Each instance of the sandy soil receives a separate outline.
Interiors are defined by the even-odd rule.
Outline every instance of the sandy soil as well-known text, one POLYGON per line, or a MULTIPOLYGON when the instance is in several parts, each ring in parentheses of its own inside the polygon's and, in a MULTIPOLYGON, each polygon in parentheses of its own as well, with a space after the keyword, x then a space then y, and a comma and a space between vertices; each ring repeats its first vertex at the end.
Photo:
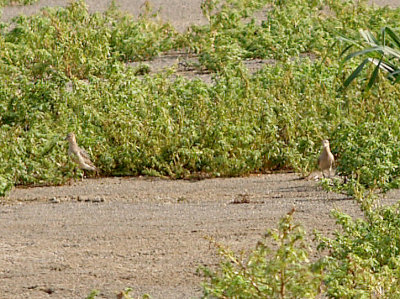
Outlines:
MULTIPOLYGON (((150 0, 151 3, 155 9, 160 9, 160 19, 167 20, 177 29, 182 31, 192 24, 203 24, 207 21, 202 16, 200 6, 202 0, 150 0)), ((65 6, 71 1, 67 0, 41 0, 34 4, 26 6, 10 6, 3 9, 3 14, 0 19, 3 21, 8 21, 17 15, 21 14, 30 15, 38 12, 41 8, 49 6, 65 6)), ((142 11, 144 0, 117 0, 115 1, 121 10, 126 11, 134 15, 138 15, 142 11)), ((90 11, 103 11, 107 9, 112 1, 110 0, 85 0, 89 7, 90 11)), ((370 3, 372 3, 383 6, 387 5, 393 7, 399 7, 400 3, 399 0, 370 0, 370 3)))
MULTIPOLYGON (((116 294, 126 287, 132 287, 134 296, 148 293, 154 298, 184 298, 199 297, 201 293, 200 283, 202 278, 196 271, 199 266, 214 266, 217 261, 215 250, 204 237, 212 237, 236 250, 250 250, 268 229, 275 227, 279 218, 295 206, 296 210, 295 218, 305 226, 310 233, 315 229, 329 235, 336 229, 334 221, 329 215, 332 208, 338 208, 354 217, 362 215, 356 204, 342 195, 324 192, 314 181, 303 180, 294 174, 288 173, 225 179, 214 179, 198 181, 178 181, 144 178, 119 178, 89 179, 61 187, 17 188, 0 204, 0 298, 84 298, 94 289, 100 290, 99 298, 116 298, 116 294), (249 201, 241 204, 235 202, 249 201)), ((182 30, 192 23, 200 24, 204 21, 200 14, 200 0, 153 0, 155 7, 162 7, 161 16, 171 21, 173 25, 182 30)), ((69 1, 53 0, 43 0, 32 6, 22 7, 17 6, 5 8, 1 19, 5 21, 20 13, 31 14, 48 5, 65 5, 69 1)), ((179 53, 154 60, 152 66, 153 72, 180 61, 179 53)), ((138 14, 142 0, 121 0, 117 2, 123 10, 138 14)), ((89 0, 88 4, 92 11, 106 9, 110 1, 104 0, 89 0)), ((399 197, 398 191, 393 191, 383 200, 383 204, 393 204, 399 197)), ((251 61, 248 66, 256 68, 267 61, 251 61)), ((381 4, 400 5, 397 0, 377 1, 381 4)))
MULTIPOLYGON (((342 195, 325 192, 318 187, 315 181, 307 181, 292 173, 253 176, 242 178, 226 178, 197 181, 178 181, 149 178, 119 178, 89 179, 60 187, 16 188, 0 207, 0 298, 84 298, 93 288, 102 291, 98 298, 114 298, 118 291, 126 287, 132 287, 135 295, 149 293, 154 298, 186 298, 199 297, 201 293, 200 283, 202 279, 195 270, 200 266, 214 266, 217 260, 215 250, 204 237, 212 237, 236 250, 250 250, 269 228, 274 228, 279 218, 295 207, 295 219, 306 227, 310 238, 314 228, 329 235, 336 229, 334 221, 329 215, 332 209, 337 208, 354 216, 361 216, 356 204, 342 195), (248 203, 239 204, 244 198, 248 203)), ((394 193, 384 200, 385 205, 393 203, 399 197, 394 193)))

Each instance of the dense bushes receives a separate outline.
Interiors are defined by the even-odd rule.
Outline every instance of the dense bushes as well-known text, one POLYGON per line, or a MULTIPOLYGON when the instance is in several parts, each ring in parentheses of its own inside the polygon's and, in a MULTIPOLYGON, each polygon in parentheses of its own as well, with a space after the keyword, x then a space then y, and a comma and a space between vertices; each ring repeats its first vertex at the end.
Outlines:
POLYGON ((369 187, 390 188, 396 185, 396 155, 387 156, 396 141, 397 101, 392 101, 400 91, 388 83, 368 93, 361 93, 361 85, 354 85, 343 93, 338 54, 344 45, 331 46, 338 31, 348 34, 355 32, 360 17, 377 27, 387 23, 379 14, 397 17, 391 9, 374 10, 365 5, 344 1, 340 5, 335 2, 233 1, 221 2, 205 1, 202 9, 211 22, 203 27, 195 26, 184 34, 177 33, 170 25, 152 21, 150 7, 138 19, 122 14, 112 7, 105 13, 89 14, 84 2, 75 2, 66 8, 50 8, 33 17, 18 17, 12 30, 3 29, 0 39, 0 129, 5 146, 0 148, 1 158, 2 193, 14 184, 59 184, 74 175, 73 168, 66 156, 63 136, 69 131, 76 131, 80 144, 89 150, 104 175, 164 175, 181 178, 197 175, 227 176, 285 168, 306 173, 314 169, 321 139, 330 137, 333 150, 339 160, 339 172, 369 187), (212 84, 176 77, 173 71, 155 75, 138 76, 135 70, 125 65, 125 61, 148 59, 170 49, 183 49, 198 52, 202 66, 217 71, 212 84), (241 62, 246 57, 274 58, 276 62, 251 76, 241 62), (281 22, 297 14, 301 23, 275 27, 271 22, 281 22), (363 136, 372 121, 376 134, 365 136, 372 141, 367 143, 355 136, 363 136), (264 9, 265 19, 261 23, 251 18, 258 9, 264 9), (373 168, 377 158, 383 164, 379 171, 373 168), (352 158, 353 148, 366 154, 352 158), (381 151, 374 151, 373 142, 380 145, 381 151))

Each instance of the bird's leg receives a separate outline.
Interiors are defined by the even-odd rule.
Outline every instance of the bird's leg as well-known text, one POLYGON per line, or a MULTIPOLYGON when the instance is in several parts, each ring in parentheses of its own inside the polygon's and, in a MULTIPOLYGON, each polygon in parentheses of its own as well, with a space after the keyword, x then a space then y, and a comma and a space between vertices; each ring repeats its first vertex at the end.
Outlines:
POLYGON ((84 178, 84 170, 83 173, 79 172, 78 174, 82 182, 84 178))

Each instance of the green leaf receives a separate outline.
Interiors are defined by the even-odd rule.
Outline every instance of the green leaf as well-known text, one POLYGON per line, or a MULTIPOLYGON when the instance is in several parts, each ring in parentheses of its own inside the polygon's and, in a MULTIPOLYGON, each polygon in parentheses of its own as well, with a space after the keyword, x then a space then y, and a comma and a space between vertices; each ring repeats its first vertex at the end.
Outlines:
POLYGON ((353 44, 352 44, 348 46, 342 51, 341 52, 339 55, 341 58, 344 54, 345 53, 351 48, 355 45, 353 44))
POLYGON ((367 90, 369 90, 375 82, 379 71, 382 60, 383 59, 380 59, 378 64, 376 66, 373 72, 367 85, 367 90))
POLYGON ((392 29, 388 27, 384 27, 382 31, 385 32, 387 32, 389 35, 393 40, 397 46, 398 47, 400 48, 400 40, 396 34, 394 33, 392 29))
POLYGON ((354 57, 366 54, 373 52, 383 51, 383 47, 379 46, 375 46, 377 47, 373 47, 365 49, 360 51, 354 52, 345 57, 344 60, 346 61, 354 57))
POLYGON ((364 67, 369 61, 368 57, 367 59, 364 60, 353 72, 345 81, 344 84, 345 87, 348 87, 353 80, 357 77, 364 67))

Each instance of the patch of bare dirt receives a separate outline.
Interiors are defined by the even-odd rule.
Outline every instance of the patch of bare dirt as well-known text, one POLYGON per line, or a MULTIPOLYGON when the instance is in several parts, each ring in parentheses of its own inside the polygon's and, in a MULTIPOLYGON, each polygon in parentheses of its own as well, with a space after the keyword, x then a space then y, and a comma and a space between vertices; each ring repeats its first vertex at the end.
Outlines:
MULTIPOLYGON (((291 173, 232 178, 209 179, 200 181, 184 181, 142 178, 116 178, 88 179, 60 187, 16 188, 0 207, 0 291, 0 298, 85 298, 94 288, 101 291, 99 298, 116 298, 116 294, 126 287, 132 287, 134 295, 149 294, 154 298, 191 298, 200 296, 202 279, 196 270, 199 266, 214 266, 217 262, 216 251, 204 237, 212 237, 236 250, 247 250, 252 249, 268 228, 275 228, 279 218, 295 207, 296 211, 295 218, 304 225, 309 233, 316 229, 330 235, 336 228, 329 212, 336 207, 354 216, 360 216, 359 206, 344 196, 320 190, 315 181, 306 181, 291 173)), ((395 202, 395 196, 391 199, 385 199, 385 203, 395 202)))

